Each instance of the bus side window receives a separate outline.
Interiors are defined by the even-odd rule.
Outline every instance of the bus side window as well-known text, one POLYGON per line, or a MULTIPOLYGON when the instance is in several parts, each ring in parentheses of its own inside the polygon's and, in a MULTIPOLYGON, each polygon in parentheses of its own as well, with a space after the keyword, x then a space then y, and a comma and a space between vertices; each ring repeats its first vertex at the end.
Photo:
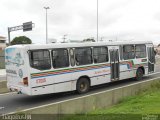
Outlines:
POLYGON ((89 48, 85 47, 87 48, 76 48, 75 51, 75 57, 76 65, 83 65, 92 64, 92 53, 91 48, 87 47, 89 48))
POLYGON ((46 70, 51 68, 50 54, 48 50, 34 50, 36 51, 31 51, 29 52, 30 66, 33 68, 40 70, 46 70))
POLYGON ((108 51, 107 47, 94 47, 93 50, 93 55, 94 63, 99 63, 108 62, 108 51))
POLYGON ((55 68, 59 68, 68 67, 69 66, 69 62, 68 51, 67 49, 54 49, 56 50, 52 50, 52 55, 53 67, 55 68))
POLYGON ((135 57, 135 52, 134 45, 124 45, 123 48, 123 56, 124 60, 130 59, 134 59, 135 57))
POLYGON ((136 45, 136 58, 145 58, 146 56, 146 46, 144 45, 136 45))

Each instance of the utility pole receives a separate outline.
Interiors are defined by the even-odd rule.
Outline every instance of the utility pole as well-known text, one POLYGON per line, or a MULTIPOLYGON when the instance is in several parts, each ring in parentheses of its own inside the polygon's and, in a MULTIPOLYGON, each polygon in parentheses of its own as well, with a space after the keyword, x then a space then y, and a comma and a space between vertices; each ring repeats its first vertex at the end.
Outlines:
POLYGON ((67 40, 66 36, 68 35, 64 35, 62 39, 63 39, 63 43, 65 43, 66 38, 67 40))
POLYGON ((103 38, 105 37, 101 37, 101 41, 103 41, 103 38))
POLYGON ((98 16, 99 18, 98 13, 98 5, 99 7, 98 3, 99 5, 98 0, 97 1, 97 41, 98 43, 98 39, 99 35, 98 37, 99 32, 98 34, 99 30, 98 23, 99 21, 98 16))
POLYGON ((10 30, 8 26, 8 44, 11 45, 10 40, 10 30))
POLYGON ((48 42, 48 25, 47 14, 47 10, 51 8, 48 7, 44 7, 44 8, 46 11, 46 45, 48 42))

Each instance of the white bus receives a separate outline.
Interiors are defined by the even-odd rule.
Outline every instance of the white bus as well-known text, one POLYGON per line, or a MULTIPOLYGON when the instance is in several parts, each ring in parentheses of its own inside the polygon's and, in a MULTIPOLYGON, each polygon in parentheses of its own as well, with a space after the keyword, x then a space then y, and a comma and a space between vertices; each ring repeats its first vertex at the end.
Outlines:
POLYGON ((154 50, 152 42, 138 42, 132 41, 130 42, 107 42, 73 43, 60 43, 41 45, 31 44, 33 45, 18 45, 7 47, 5 50, 5 59, 7 79, 7 87, 12 91, 29 95, 36 95, 54 93, 69 91, 73 91, 75 90, 79 93, 84 93, 88 91, 91 86, 107 83, 111 82, 130 78, 134 78, 138 80, 141 80, 143 76, 154 72, 154 67, 155 59, 154 50))

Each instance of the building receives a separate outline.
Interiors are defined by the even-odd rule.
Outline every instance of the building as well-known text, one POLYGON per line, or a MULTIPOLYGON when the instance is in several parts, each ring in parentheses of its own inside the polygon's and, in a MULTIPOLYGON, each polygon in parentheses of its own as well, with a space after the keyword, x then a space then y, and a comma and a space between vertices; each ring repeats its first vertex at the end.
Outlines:
POLYGON ((6 46, 6 38, 2 36, 0 36, 0 50, 3 50, 6 46))

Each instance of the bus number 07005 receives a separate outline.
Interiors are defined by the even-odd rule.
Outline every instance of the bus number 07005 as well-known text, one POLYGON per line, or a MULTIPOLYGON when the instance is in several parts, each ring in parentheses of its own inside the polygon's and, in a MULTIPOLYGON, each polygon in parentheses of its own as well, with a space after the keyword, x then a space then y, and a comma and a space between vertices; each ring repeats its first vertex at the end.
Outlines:
POLYGON ((42 79, 37 79, 36 82, 37 84, 46 82, 46 79, 44 78, 42 79))

